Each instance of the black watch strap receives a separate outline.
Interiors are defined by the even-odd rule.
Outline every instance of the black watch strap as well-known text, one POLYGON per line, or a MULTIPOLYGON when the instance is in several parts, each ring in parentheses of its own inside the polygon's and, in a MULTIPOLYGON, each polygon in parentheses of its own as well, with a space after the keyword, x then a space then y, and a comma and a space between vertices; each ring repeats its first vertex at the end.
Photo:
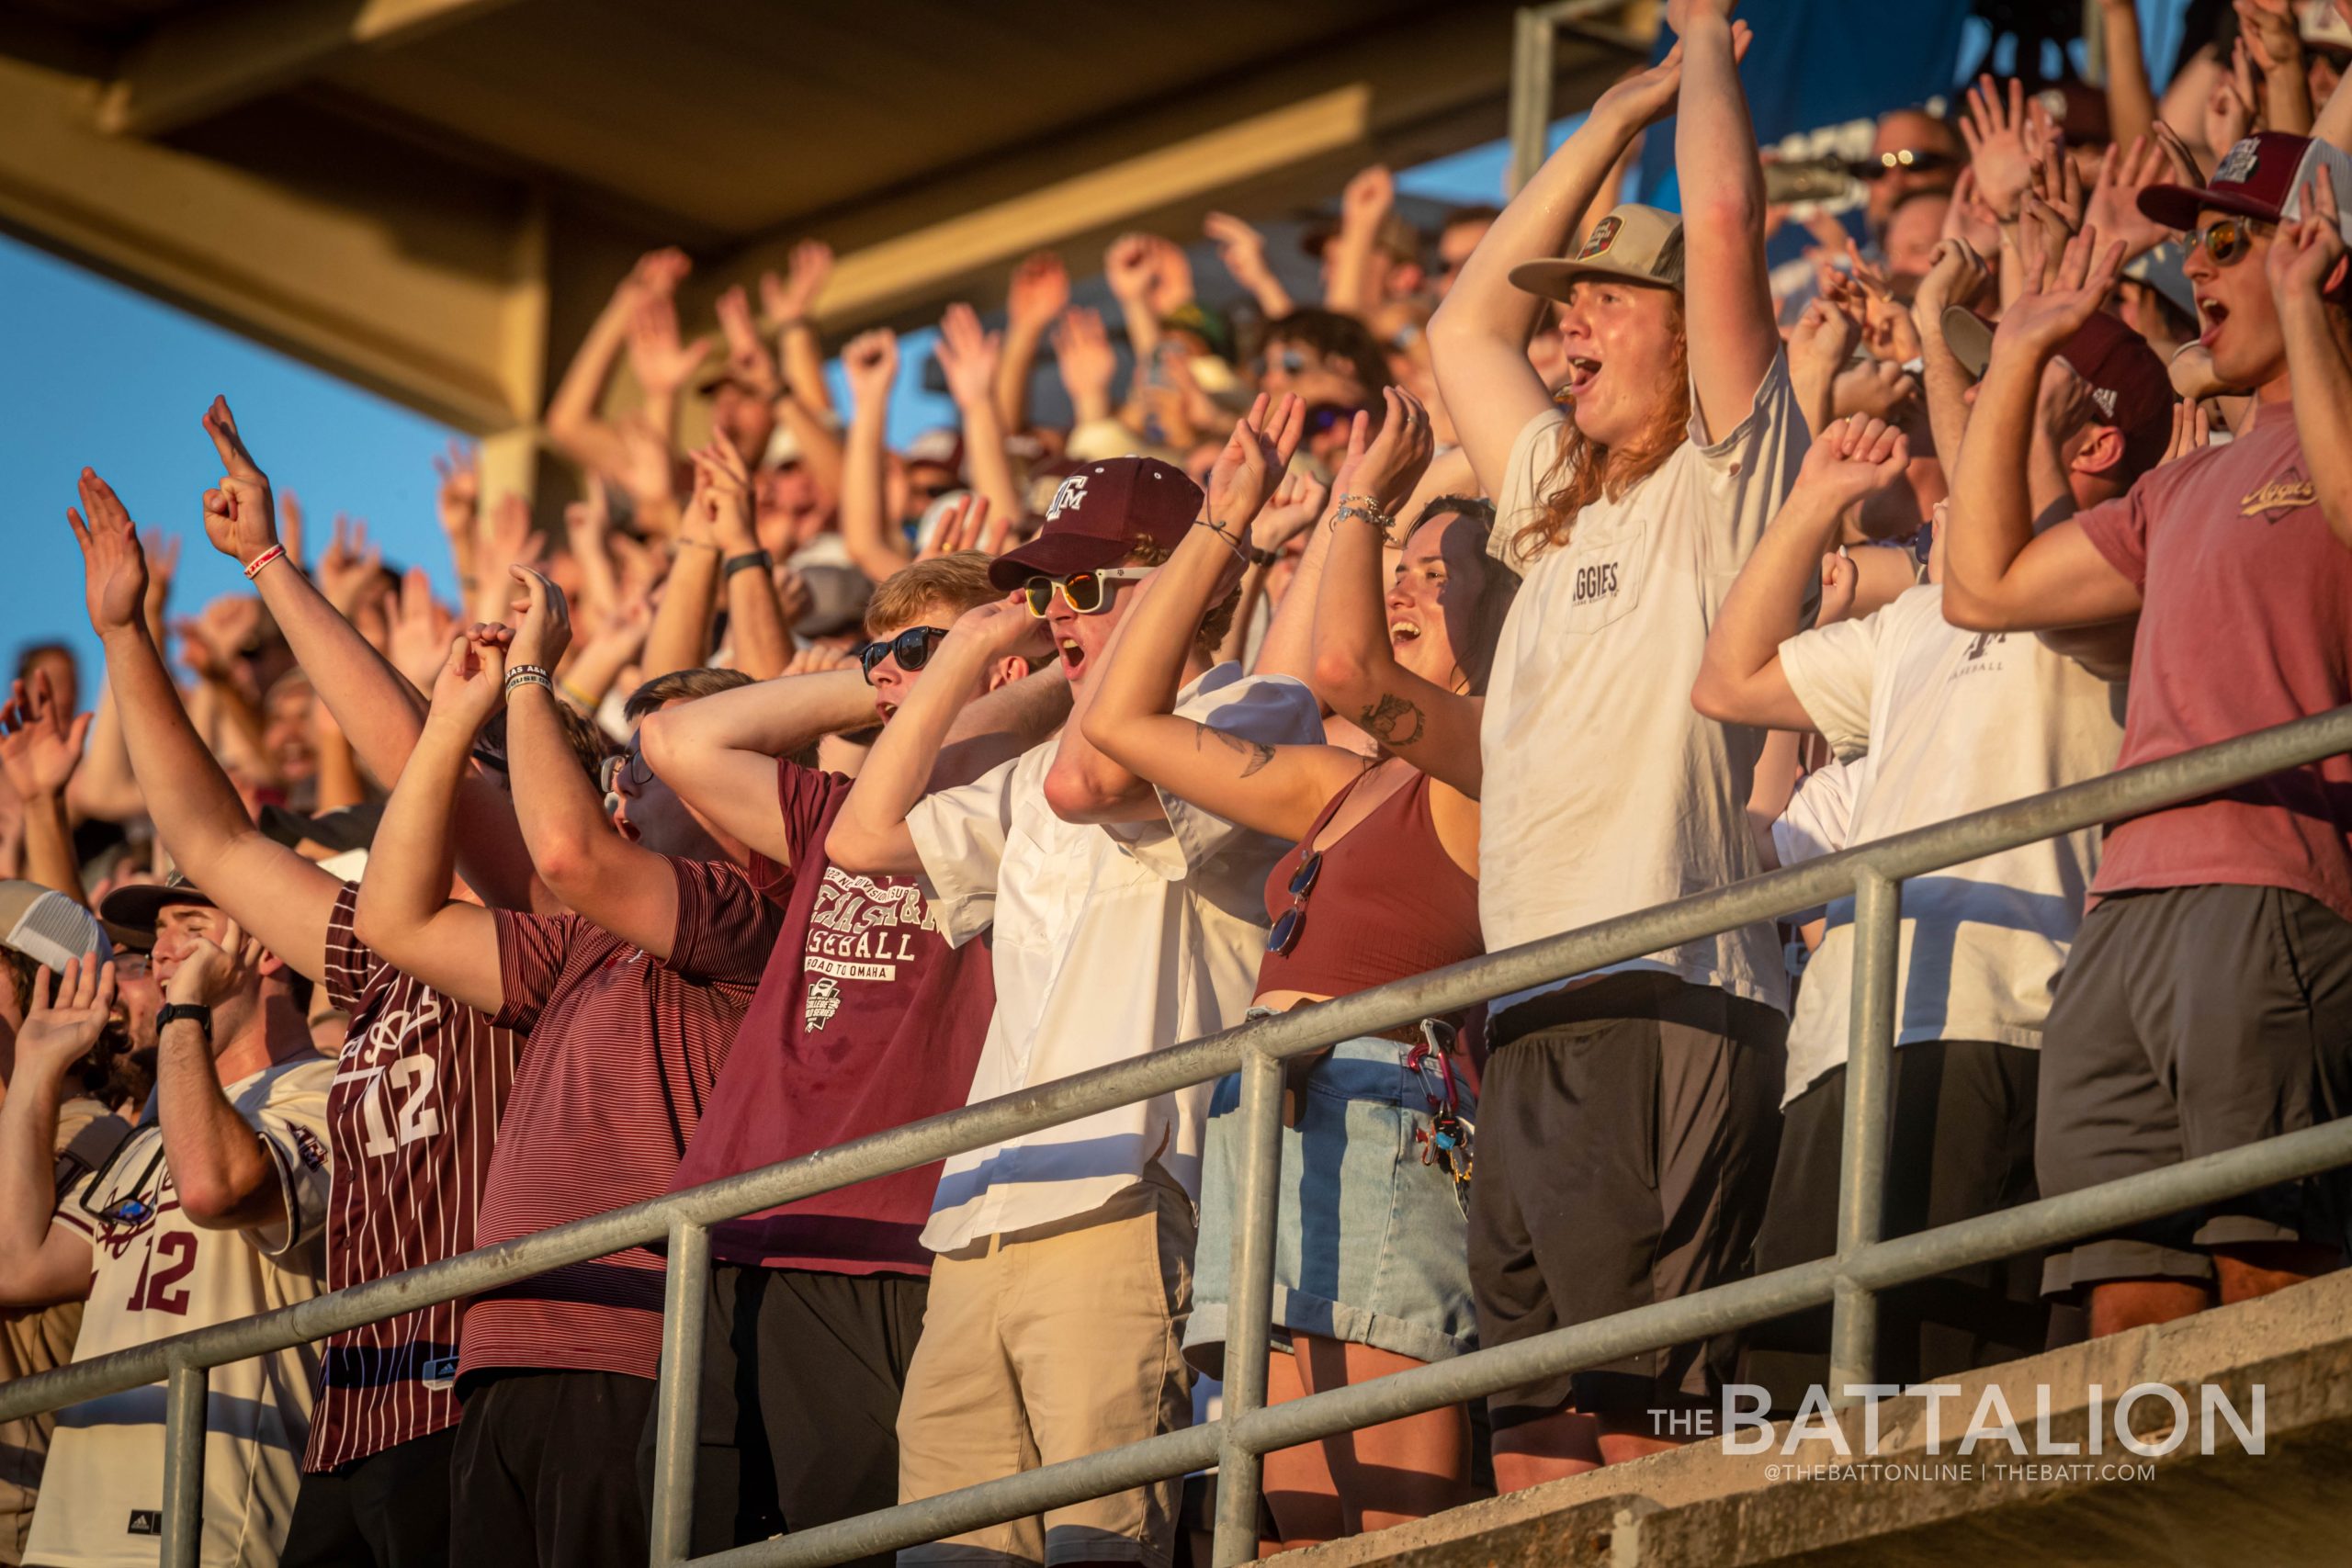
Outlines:
POLYGON ((157 1032, 172 1022, 184 1019, 196 1021, 208 1043, 211 1040, 212 1010, 205 1005, 169 1003, 160 1008, 156 1016, 157 1032))
POLYGON ((1281 551, 1250 546, 1246 552, 1246 558, 1250 564, 1261 567, 1271 567, 1281 558, 1281 551))
POLYGON ((739 571, 757 568, 764 570, 772 565, 771 553, 763 548, 729 557, 722 562, 722 578, 730 578, 739 571))

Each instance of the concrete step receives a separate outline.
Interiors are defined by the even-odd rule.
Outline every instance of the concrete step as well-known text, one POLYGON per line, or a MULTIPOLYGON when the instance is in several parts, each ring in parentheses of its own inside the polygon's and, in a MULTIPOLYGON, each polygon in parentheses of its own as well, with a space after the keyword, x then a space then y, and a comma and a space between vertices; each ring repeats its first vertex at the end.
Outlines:
MULTIPOLYGON (((1274 1558, 1285 1568, 1346 1568, 1375 1562, 1421 1568, 1747 1568, 1800 1563, 1826 1568, 1944 1568, 1977 1564, 2064 1564, 2078 1568, 2346 1568, 2352 1563, 2352 1272, 2340 1273, 2256 1301, 2016 1361, 1949 1381, 1960 1391, 1935 1402, 1923 1394, 1880 1401, 1876 1458, 1865 1454, 1860 1412, 1844 1420, 1845 1456, 1815 1423, 1785 1452, 1790 1423, 1775 1427, 1768 1453, 1726 1453, 1717 1438, 1454 1510, 1435 1518, 1274 1558), (2144 1457, 2121 1449, 2114 1419, 2119 1395, 2142 1383, 2177 1390, 2188 1414, 2181 1441, 2162 1455, 2144 1457), (1958 1450, 1990 1387, 1996 1387, 2027 1451, 2014 1451, 2006 1434, 1980 1438, 1968 1454, 1958 1450), (2255 1430, 2244 1442, 2225 1417, 2200 1418, 2208 1397, 2224 1403, 2255 1430), (2091 1386, 2099 1387, 2103 1454, 2087 1451, 2091 1386), (2039 1393, 2052 1447, 2041 1447, 2036 1431, 2039 1393), (1928 1442, 1929 1403, 1938 1406, 1935 1450, 1928 1442)), ((2143 1447, 2166 1446, 2177 1415, 2162 1396, 2132 1399, 2128 1429, 2143 1447)))

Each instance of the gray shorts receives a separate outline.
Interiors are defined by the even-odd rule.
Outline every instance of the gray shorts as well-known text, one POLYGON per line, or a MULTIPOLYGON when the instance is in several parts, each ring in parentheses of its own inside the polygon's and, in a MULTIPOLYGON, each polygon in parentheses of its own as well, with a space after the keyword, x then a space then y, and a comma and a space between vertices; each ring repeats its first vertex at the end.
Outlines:
MULTIPOLYGON (((2041 1066, 2035 1168, 2042 1195, 2059 1195, 2336 1119, 2352 1110, 2352 924, 2304 894, 2267 886, 2212 885, 2109 896, 2088 913, 2072 947, 2046 1025, 2041 1066)), ((2299 1241, 2343 1248, 2352 1203, 2352 1172, 2341 1171, 2263 1190, 2052 1253, 2044 1266, 2045 1293, 2129 1278, 2211 1279, 2213 1246, 2299 1241)))
MULTIPOLYGON (((1514 1035, 1490 1055, 1480 1092, 1477 1158, 1469 1207, 1469 1262, 1481 1346, 1493 1347, 1701 1291, 1744 1277, 1775 1166, 1787 1021, 1775 1010, 1657 973, 1627 972, 1515 1009, 1502 1022, 1514 1035)), ((1550 1416, 1568 1403, 1589 1412, 1656 1409, 1714 1393, 1736 1371, 1736 1335, 1654 1350, 1489 1397, 1497 1431, 1550 1416)))

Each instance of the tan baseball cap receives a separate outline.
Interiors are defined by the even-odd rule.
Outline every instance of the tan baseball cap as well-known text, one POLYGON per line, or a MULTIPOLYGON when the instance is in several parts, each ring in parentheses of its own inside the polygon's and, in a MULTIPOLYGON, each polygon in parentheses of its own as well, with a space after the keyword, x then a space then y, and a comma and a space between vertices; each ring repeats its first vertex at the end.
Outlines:
POLYGON ((1597 224, 1574 256, 1531 261, 1511 269, 1510 282, 1522 290, 1549 299, 1566 300, 1570 286, 1581 276, 1607 276, 1681 291, 1684 286, 1684 246, 1682 222, 1677 215, 1638 204, 1621 204, 1597 224))

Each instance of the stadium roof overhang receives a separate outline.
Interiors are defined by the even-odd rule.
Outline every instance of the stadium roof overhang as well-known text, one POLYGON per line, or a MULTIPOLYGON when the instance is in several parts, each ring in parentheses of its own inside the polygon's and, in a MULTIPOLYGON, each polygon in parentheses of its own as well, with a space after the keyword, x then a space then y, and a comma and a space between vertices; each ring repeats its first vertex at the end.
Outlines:
MULTIPOLYGON (((1375 157, 1407 164, 1502 135, 1510 85, 1514 6, 1485 0, 16 0, 0 12, 0 226, 469 431, 526 435, 553 374, 633 255, 658 243, 683 243, 698 262, 688 305, 778 264, 795 238, 824 237, 842 257, 823 308, 827 330, 922 321, 952 296, 994 299, 1012 261, 1046 246, 1089 272, 1110 236, 1136 225, 1192 233, 1211 207, 1264 212, 1328 198, 1351 169, 1375 157)), ((1588 102, 1654 30, 1655 0, 1630 0, 1558 38, 1557 113, 1588 102)))

